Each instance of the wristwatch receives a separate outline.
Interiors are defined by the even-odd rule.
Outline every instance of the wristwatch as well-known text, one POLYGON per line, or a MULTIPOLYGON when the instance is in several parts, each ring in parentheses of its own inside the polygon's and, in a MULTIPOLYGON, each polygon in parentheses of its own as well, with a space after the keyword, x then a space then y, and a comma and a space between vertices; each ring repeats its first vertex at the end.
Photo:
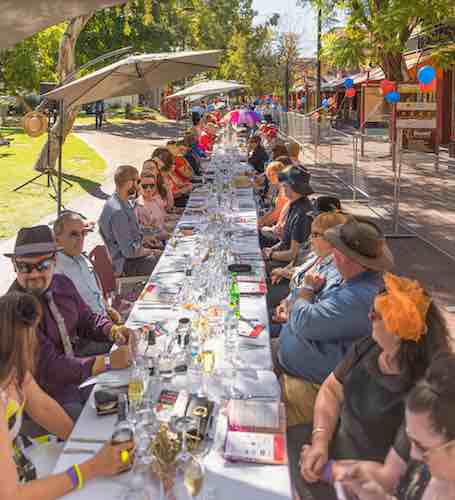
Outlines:
POLYGON ((111 369, 111 362, 109 353, 104 355, 104 360, 105 370, 108 371, 111 369))

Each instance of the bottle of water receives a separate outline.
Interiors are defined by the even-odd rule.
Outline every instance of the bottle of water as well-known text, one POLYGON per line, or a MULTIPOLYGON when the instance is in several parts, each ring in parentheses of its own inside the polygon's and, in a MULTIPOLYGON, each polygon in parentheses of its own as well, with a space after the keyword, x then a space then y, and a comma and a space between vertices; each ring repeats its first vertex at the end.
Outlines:
POLYGON ((232 273, 230 286, 229 291, 229 306, 237 317, 238 319, 240 316, 240 289, 237 280, 237 273, 232 273))
POLYGON ((224 326, 225 340, 224 344, 226 357, 232 356, 235 352, 236 346, 237 346, 239 325, 239 319, 234 310, 229 307, 226 312, 224 318, 224 326))

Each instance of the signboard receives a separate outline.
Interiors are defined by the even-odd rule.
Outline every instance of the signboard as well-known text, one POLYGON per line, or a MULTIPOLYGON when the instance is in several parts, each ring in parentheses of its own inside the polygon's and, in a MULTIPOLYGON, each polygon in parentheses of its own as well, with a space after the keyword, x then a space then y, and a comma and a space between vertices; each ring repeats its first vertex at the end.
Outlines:
POLYGON ((372 84, 371 83, 362 85, 363 97, 363 106, 364 106, 362 122, 366 125, 369 123, 376 123, 381 124, 386 122, 389 120, 390 110, 389 104, 385 101, 378 84, 372 84))
POLYGON ((401 97, 400 102, 397 103, 396 108, 397 119, 396 124, 397 128, 403 130, 403 148, 412 150, 427 152, 435 152, 437 148, 436 143, 436 135, 435 130, 437 126, 437 105, 435 92, 421 92, 418 83, 404 83, 398 85, 398 91, 401 97))

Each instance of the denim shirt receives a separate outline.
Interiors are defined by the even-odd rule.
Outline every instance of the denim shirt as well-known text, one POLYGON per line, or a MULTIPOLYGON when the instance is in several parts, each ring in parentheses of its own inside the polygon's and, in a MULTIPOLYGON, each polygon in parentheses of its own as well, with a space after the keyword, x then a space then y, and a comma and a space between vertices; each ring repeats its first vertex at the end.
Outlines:
POLYGON ((292 308, 288 322, 284 326, 280 335, 278 357, 280 363, 289 374, 299 377, 320 385, 341 360, 354 341, 364 336, 371 334, 371 326, 368 315, 375 296, 384 287, 381 273, 370 271, 366 271, 346 281, 331 287, 329 291, 322 290, 314 296, 314 303, 302 298, 298 298, 292 308))
POLYGON ((303 277, 307 271, 318 273, 325 278, 324 286, 318 294, 318 301, 322 300, 327 293, 334 287, 340 285, 342 281, 342 277, 339 272, 334 263, 332 255, 323 258, 318 264, 310 265, 319 258, 312 252, 307 258, 308 264, 306 263, 296 269, 292 278, 290 285, 291 290, 287 298, 289 301, 294 302, 299 298, 300 288, 292 286, 296 283, 301 283, 303 287, 303 277))

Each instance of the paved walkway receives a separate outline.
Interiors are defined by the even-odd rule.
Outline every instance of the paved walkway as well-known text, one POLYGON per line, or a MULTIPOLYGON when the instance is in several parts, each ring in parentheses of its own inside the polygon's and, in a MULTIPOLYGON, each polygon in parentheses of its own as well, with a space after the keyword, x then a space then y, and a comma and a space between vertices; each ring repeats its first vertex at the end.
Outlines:
MULTIPOLYGON (((66 208, 75 210, 85 215, 89 220, 97 220, 105 201, 114 190, 113 172, 117 166, 124 164, 130 164, 140 169, 145 159, 149 158, 156 147, 164 145, 167 141, 178 136, 181 127, 175 122, 147 123, 143 122, 118 125, 107 125, 100 131, 95 131, 92 126, 76 127, 75 132, 104 158, 108 166, 105 176, 106 181, 95 191, 75 199, 68 204, 66 208)), ((15 276, 11 261, 2 255, 13 250, 15 238, 0 241, 0 269, 2 276, 0 283, 0 294, 4 294, 14 280, 15 276)), ((98 232, 94 231, 87 236, 84 250, 89 251, 101 241, 98 232)), ((57 213, 53 213, 41 220, 35 224, 48 224, 54 221, 57 213)))
MULTIPOLYGON (((400 234, 411 234, 414 230, 420 238, 389 238, 388 242, 395 256, 396 272, 419 279, 443 308, 455 337, 455 161, 443 152, 440 159, 439 169, 435 168, 433 155, 414 153, 403 156, 400 213, 400 234)), ((375 218, 383 227, 386 233, 393 233, 392 219, 394 175, 387 143, 371 142, 366 143, 364 158, 359 155, 356 185, 370 197, 358 195, 358 202, 352 202, 352 190, 346 186, 353 182, 353 154, 352 137, 336 133, 331 139, 332 147, 326 142, 318 150, 318 162, 314 161, 314 146, 309 144, 305 146, 304 161, 313 171, 313 182, 318 191, 335 193, 345 201, 344 206, 354 214, 360 214, 375 218)))

